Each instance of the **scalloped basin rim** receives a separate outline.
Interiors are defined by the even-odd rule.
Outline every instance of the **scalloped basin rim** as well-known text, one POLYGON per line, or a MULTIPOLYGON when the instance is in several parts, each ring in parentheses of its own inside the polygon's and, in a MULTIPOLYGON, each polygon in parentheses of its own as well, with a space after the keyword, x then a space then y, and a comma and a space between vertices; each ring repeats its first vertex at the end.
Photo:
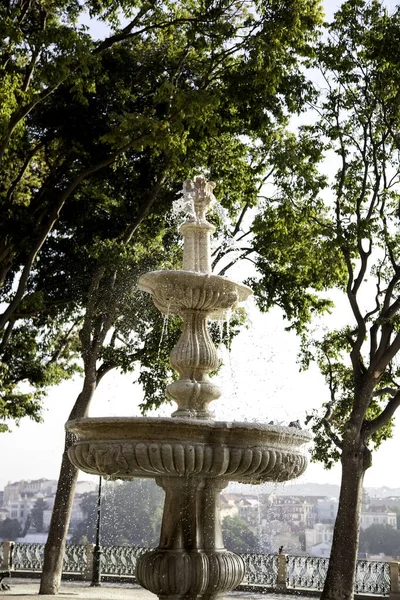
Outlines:
POLYGON ((85 472, 120 479, 136 477, 183 477, 187 478, 196 477, 255 483, 270 481, 286 481, 297 477, 303 473, 307 465, 306 448, 302 448, 311 438, 310 433, 295 428, 251 423, 205 421, 173 418, 110 417, 106 418, 87 418, 74 420, 67 423, 66 428, 77 435, 77 441, 68 449, 68 455, 73 464, 85 472))
POLYGON ((312 438, 311 432, 292 427, 249 422, 230 422, 194 419, 184 419, 165 417, 87 417, 68 421, 65 426, 67 430, 73 432, 79 440, 116 440, 141 440, 150 442, 150 440, 192 442, 216 443, 242 445, 275 445, 293 448, 308 443, 312 438))
POLYGON ((200 282, 203 287, 215 288, 221 291, 236 291, 238 294, 238 301, 241 302, 246 300, 253 292, 249 286, 238 283, 223 276, 192 271, 178 270, 160 270, 146 273, 140 276, 138 282, 138 286, 140 290, 151 293, 154 289, 156 284, 163 282, 167 283, 170 282, 175 284, 179 282, 181 285, 186 282, 187 287, 197 287, 200 282))

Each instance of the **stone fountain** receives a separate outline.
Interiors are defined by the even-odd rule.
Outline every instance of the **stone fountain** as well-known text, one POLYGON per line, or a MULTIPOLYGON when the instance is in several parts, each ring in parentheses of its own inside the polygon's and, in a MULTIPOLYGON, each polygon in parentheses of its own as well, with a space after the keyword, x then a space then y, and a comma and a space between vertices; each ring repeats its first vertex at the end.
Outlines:
POLYGON ((192 209, 187 220, 179 229, 184 239, 183 269, 150 272, 139 278, 139 288, 151 294, 155 306, 164 314, 178 314, 183 320, 182 334, 171 354, 171 365, 180 378, 167 387, 167 397, 176 401, 177 409, 170 418, 86 418, 69 421, 65 427, 76 436, 76 442, 69 451, 70 461, 85 472, 113 478, 152 477, 166 492, 159 547, 138 559, 136 576, 140 584, 163 599, 212 599, 236 587, 242 580, 245 570, 242 558, 224 548, 219 513, 219 492, 231 481, 255 484, 269 481, 282 482, 299 476, 307 466, 305 446, 311 436, 298 428, 240 422, 221 422, 213 420, 208 405, 221 395, 220 388, 207 377, 219 364, 217 353, 208 331, 208 319, 220 319, 251 294, 250 288, 211 273, 210 237, 215 228, 206 219, 207 210, 214 199, 213 192, 214 184, 200 177, 185 182, 183 192, 192 209))

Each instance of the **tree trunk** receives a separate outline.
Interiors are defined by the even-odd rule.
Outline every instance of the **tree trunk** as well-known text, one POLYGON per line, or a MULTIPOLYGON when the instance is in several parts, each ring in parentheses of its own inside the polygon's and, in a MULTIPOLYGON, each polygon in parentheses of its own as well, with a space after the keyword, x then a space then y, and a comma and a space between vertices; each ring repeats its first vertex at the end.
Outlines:
MULTIPOLYGON (((58 593, 61 581, 64 553, 77 480, 79 471, 68 459, 68 449, 74 442, 74 436, 67 431, 65 439, 65 445, 50 526, 44 553, 44 560, 39 594, 46 595, 54 595, 58 593)), ((90 403, 96 388, 96 374, 95 370, 90 375, 86 374, 82 392, 79 394, 68 420, 87 416, 90 403)))
POLYGON ((63 562, 66 540, 70 519, 78 474, 78 469, 69 461, 68 454, 68 449, 73 443, 73 436, 67 432, 65 439, 65 446, 63 454, 58 484, 48 537, 44 554, 44 561, 39 594, 57 594, 61 580, 63 562))
POLYGON ((366 449, 360 449, 362 444, 353 440, 352 443, 347 442, 342 448, 342 473, 338 512, 334 529, 332 547, 327 575, 323 591, 320 600, 354 600, 354 585, 357 559, 363 482, 365 471, 368 466, 366 462, 366 455, 370 452, 366 449))

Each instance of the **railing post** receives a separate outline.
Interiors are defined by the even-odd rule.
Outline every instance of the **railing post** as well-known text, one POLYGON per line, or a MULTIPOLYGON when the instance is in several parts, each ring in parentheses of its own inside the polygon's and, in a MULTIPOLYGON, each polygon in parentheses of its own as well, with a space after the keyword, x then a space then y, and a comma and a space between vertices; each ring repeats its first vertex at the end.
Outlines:
POLYGON ((86 565, 83 573, 83 577, 82 577, 84 581, 92 581, 93 574, 94 556, 94 552, 95 544, 91 543, 87 543, 85 546, 86 548, 86 565))
POLYGON ((278 566, 277 581, 276 590, 283 591, 287 589, 287 555, 279 552, 278 557, 278 566))
POLYGON ((10 541, 4 541, 3 544, 3 562, 1 566, 1 570, 8 571, 12 570, 12 553, 14 545, 14 542, 10 541))
POLYGON ((389 598, 394 600, 395 599, 400 599, 400 563, 396 561, 392 561, 389 563, 390 567, 390 584, 391 582, 390 590, 390 594, 389 598))

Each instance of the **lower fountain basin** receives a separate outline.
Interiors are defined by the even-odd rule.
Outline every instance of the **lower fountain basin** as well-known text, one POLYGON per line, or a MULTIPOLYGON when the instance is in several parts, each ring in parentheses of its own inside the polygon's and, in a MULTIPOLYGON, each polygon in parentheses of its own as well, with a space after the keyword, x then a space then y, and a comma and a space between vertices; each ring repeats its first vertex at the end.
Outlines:
POLYGON ((296 478, 304 472, 308 463, 306 446, 311 437, 309 433, 298 428, 238 422, 223 422, 170 418, 113 417, 109 418, 85 418, 69 421, 65 428, 75 435, 77 440, 69 450, 69 458, 74 465, 85 472, 117 479, 129 479, 133 477, 192 477, 215 478, 246 483, 258 483, 270 481, 280 482, 296 478))

